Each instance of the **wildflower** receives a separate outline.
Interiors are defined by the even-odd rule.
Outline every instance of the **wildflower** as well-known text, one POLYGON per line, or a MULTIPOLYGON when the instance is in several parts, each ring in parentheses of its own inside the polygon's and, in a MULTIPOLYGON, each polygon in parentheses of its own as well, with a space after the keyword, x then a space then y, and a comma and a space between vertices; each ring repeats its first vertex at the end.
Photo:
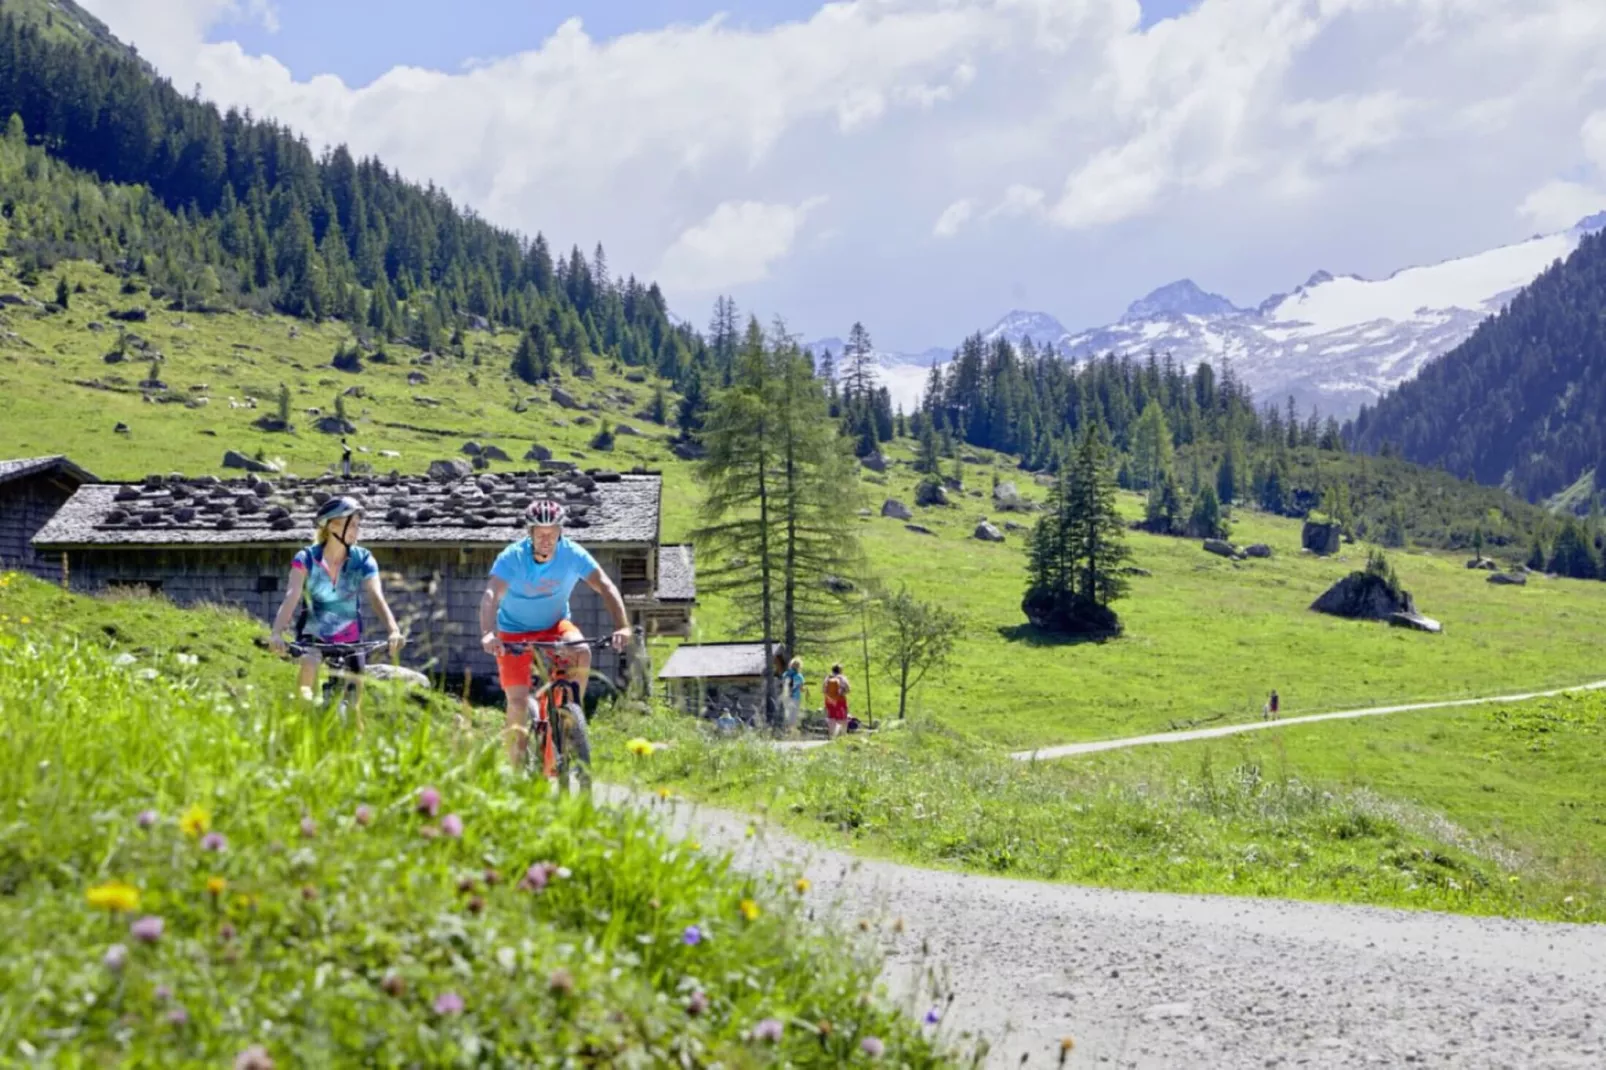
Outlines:
POLYGON ((800 877, 794 882, 794 887, 798 895, 806 894, 811 889, 811 883, 806 877, 800 877))
POLYGON ((200 846, 203 850, 220 854, 226 850, 227 842, 223 834, 211 832, 202 837, 200 841, 200 846))
POLYGON ((225 922, 219 927, 219 938, 225 942, 230 942, 234 940, 237 934, 235 927, 231 923, 225 922))
POLYGON ((552 862, 539 862, 531 865, 517 887, 524 891, 541 891, 545 888, 553 874, 558 870, 552 862))
POLYGON ((703 937, 700 928, 696 925, 690 925, 684 931, 682 937, 682 942, 689 946, 697 946, 702 941, 703 937))
POLYGON ((381 989, 393 997, 400 997, 406 993, 406 980, 394 970, 388 970, 381 981, 381 989))
POLYGON ((934 1026, 938 1024, 941 1018, 941 1014, 938 1008, 933 1005, 925 1014, 923 1018, 923 1024, 927 1026, 934 1026))
POLYGON ((739 909, 744 918, 750 922, 754 921, 759 917, 761 912, 757 903, 751 899, 743 899, 739 905, 739 909))
POLYGON ((564 996, 572 995, 575 987, 574 979, 568 970, 560 967, 554 970, 549 976, 548 982, 549 988, 553 993, 564 996))
POLYGON ((630 753, 639 757, 650 757, 656 749, 655 744, 643 738, 637 737, 628 741, 626 745, 627 749, 630 753))
POLYGON ((211 826, 211 815, 206 808, 197 804, 186 809, 180 818, 180 828, 185 835, 191 838, 199 838, 209 831, 211 826))
POLYGON ((473 895, 466 906, 470 913, 476 916, 483 912, 485 905, 485 900, 480 895, 473 895))
POLYGON ((419 834, 422 838, 429 839, 438 838, 441 830, 436 825, 425 825, 419 828, 419 834))
POLYGON ((311 885, 304 885, 301 890, 303 900, 309 902, 315 901, 318 897, 317 889, 311 885))
POLYGON ((476 886, 474 878, 466 876, 459 880, 457 887, 458 894, 468 894, 474 891, 476 886))
POLYGON ((87 889, 86 897, 90 905, 96 908, 116 913, 127 913, 138 909, 140 902, 140 894, 137 888, 119 881, 114 881, 87 889))
POLYGON ((777 1019, 769 1018, 757 1023, 752 1030, 752 1037, 757 1040, 774 1043, 780 1040, 784 1031, 784 1024, 777 1019))
POLYGON ((896 933, 903 933, 906 928, 905 920, 901 917, 894 919, 893 928, 896 933))
POLYGON ((233 1070, 274 1070, 274 1062, 264 1046, 256 1045, 242 1051, 237 1055, 233 1065, 233 1070))
POLYGON ((144 943, 155 943, 161 938, 165 924, 160 916, 147 915, 132 923, 130 927, 131 936, 144 943))
POLYGON ((1065 1036, 1060 1043, 1060 1052, 1059 1065, 1063 1066, 1076 1046, 1073 1037, 1065 1036))
POLYGON ((687 848, 694 852, 700 850, 700 842, 694 839, 685 841, 687 848))
POLYGON ((483 880, 487 886, 495 886, 501 882, 501 874, 495 868, 488 868, 484 871, 483 880))
POLYGON ((438 813, 441 800, 439 791, 433 787, 425 787, 418 792, 416 807, 418 812, 433 819, 438 813))
POLYGON ((708 1000, 704 992, 697 990, 689 997, 686 1008, 687 1014, 692 1017, 697 1017, 706 1012, 708 1005, 708 1000))
POLYGON ((175 1026, 182 1026, 187 1024, 189 1017, 187 1011, 181 1006, 177 1006, 170 1010, 166 1016, 166 1020, 171 1024, 175 1026))
POLYGON ((447 836, 454 839, 461 838, 464 830, 463 818, 456 814, 448 814, 441 822, 441 831, 447 836))
POLYGON ((433 1005, 434 1011, 438 1014, 443 1016, 460 1014, 464 1009, 464 1003, 461 997, 454 992, 446 992, 437 997, 433 1005))
POLYGON ((553 872, 556 877, 560 879, 567 879, 572 876, 572 872, 567 866, 558 866, 553 872))
POLYGON ((303 838, 314 838, 317 833, 317 829, 315 821, 309 816, 305 816, 301 819, 300 826, 300 832, 303 838))
POLYGON ((136 818, 136 823, 139 828, 144 829, 148 829, 154 826, 158 819, 158 815, 156 811, 151 809, 147 809, 140 812, 136 818))
POLYGON ((168 986, 164 984, 158 985, 154 991, 154 996, 158 1001, 165 1002, 171 999, 172 995, 172 989, 168 986))
POLYGON ((215 898, 221 895, 226 888, 228 882, 220 876, 214 876, 208 879, 206 886, 207 891, 211 896, 215 898))
POLYGON ((672 797, 674 793, 669 787, 661 787, 657 789, 658 797, 666 800, 672 797))
POLYGON ((102 960, 103 967, 113 973, 120 973, 126 963, 127 951, 125 945, 119 943, 110 946, 104 954, 102 960))
POLYGON ((355 820, 359 826, 366 827, 372 822, 372 810, 368 805, 364 804, 357 807, 355 813, 355 820))
POLYGON ((20 619, 20 624, 27 625, 32 623, 31 618, 27 616, 21 616, 20 619))
POLYGON ((880 1038, 873 1036, 866 1036, 861 1040, 860 1045, 861 1050, 872 1059, 880 1058, 884 1053, 885 1049, 884 1043, 880 1038))

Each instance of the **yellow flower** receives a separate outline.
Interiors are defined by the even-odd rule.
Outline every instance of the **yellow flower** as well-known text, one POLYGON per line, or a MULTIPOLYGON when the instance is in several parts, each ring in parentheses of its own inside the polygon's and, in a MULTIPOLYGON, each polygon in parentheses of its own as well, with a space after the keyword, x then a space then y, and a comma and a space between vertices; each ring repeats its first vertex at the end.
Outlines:
POLYGON ((241 909, 253 909, 258 905, 258 900, 256 896, 241 893, 236 895, 234 902, 237 907, 241 909))
POLYGON ((140 902, 140 894, 137 888, 119 881, 114 881, 87 889, 87 899, 90 905, 99 909, 121 913, 128 913, 138 909, 140 902))
POLYGON ((656 748, 653 743, 643 738, 637 737, 628 741, 626 745, 631 754, 641 757, 651 756, 656 748))
POLYGON ((208 893, 214 897, 220 896, 227 886, 227 882, 223 877, 215 876, 208 879, 206 886, 208 893))
POLYGON ((700 850, 700 843, 696 840, 688 840, 684 842, 688 849, 695 852, 700 850))
POLYGON ((761 912, 759 907, 755 901, 751 899, 743 899, 740 903, 739 908, 742 915, 749 922, 754 921, 759 917, 761 912))
POLYGON ((657 789, 657 795, 662 799, 668 799, 672 797, 674 793, 669 787, 661 787, 657 789))
POLYGON ((185 810, 180 819, 180 827, 184 834, 192 838, 198 838, 210 830, 211 815, 207 809, 197 804, 191 806, 185 810))
POLYGON ((800 895, 806 894, 811 889, 811 882, 805 877, 799 877, 794 884, 796 892, 800 895))
POLYGON ((31 618, 27 616, 22 616, 20 619, 20 623, 24 625, 31 624, 31 618))

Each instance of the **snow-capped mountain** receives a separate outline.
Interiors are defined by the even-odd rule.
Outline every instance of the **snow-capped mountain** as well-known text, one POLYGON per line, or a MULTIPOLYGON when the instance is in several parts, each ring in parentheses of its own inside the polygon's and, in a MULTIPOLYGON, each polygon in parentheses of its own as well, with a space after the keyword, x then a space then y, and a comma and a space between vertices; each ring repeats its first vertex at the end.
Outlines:
MULTIPOLYGON (((1039 349, 1051 344, 1066 358, 1083 359, 1112 352, 1140 357, 1152 350, 1189 368, 1204 359, 1219 366, 1225 356, 1261 402, 1280 403, 1291 394, 1303 412, 1315 405, 1324 413, 1346 419, 1393 387, 1414 377, 1427 362, 1455 347, 1551 264, 1570 255, 1584 235, 1606 228, 1605 212, 1563 231, 1436 264, 1404 269, 1377 281, 1319 270, 1291 292, 1273 295, 1253 308, 1244 308, 1185 279, 1168 284, 1132 303, 1117 323, 1072 333, 1050 314, 1016 309, 981 334, 988 341, 1003 337, 1017 345, 1029 337, 1039 349)), ((922 397, 931 365, 949 361, 954 349, 936 348, 913 354, 877 350, 878 372, 899 405, 912 410, 922 397)), ((817 356, 827 347, 840 358, 842 339, 830 338, 806 346, 817 356)))
POLYGON ((1290 293, 1271 296, 1254 309, 1243 309, 1182 279, 1134 303, 1118 323, 1077 333, 1066 339, 1060 352, 1076 360, 1112 352, 1140 356, 1153 349, 1189 367, 1203 359, 1218 365, 1225 356, 1260 400, 1278 402, 1292 394, 1303 410, 1312 405, 1343 419, 1396 385, 1415 376, 1427 362, 1455 347, 1551 264, 1570 255, 1584 235, 1606 227, 1605 213, 1584 220, 1569 230, 1429 266, 1407 268, 1378 281, 1320 271, 1290 293))

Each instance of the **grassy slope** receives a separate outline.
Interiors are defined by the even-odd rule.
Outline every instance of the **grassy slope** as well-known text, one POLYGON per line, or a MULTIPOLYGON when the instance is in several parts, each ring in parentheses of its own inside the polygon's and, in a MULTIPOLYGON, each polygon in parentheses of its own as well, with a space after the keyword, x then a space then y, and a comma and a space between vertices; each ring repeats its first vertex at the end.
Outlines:
MULTIPOLYGON (((157 604, 105 607, 105 617, 145 629, 154 678, 14 616, 0 627, 0 919, 8 947, 0 968, 0 1048, 48 1063, 226 1064, 250 1045, 264 1045, 281 1065, 501 1063, 560 1055, 583 1062, 765 1065, 773 1053, 796 1064, 834 1066, 863 1061, 859 1042, 873 1035, 910 1066, 941 1063, 914 1022, 861 997, 873 982, 874 964, 841 940, 806 936, 792 889, 735 874, 724 859, 664 842, 645 815, 555 800, 540 786, 504 778, 495 739, 454 733, 390 700, 374 711, 388 731, 358 734, 336 720, 228 689, 222 663, 185 666, 172 659, 199 618, 157 604), (86 899, 87 890, 116 880, 134 887, 141 902, 130 916, 103 916, 86 899), (463 826, 461 837, 413 810, 421 786, 432 785, 463 826), (178 825, 190 806, 204 807, 226 846, 213 854, 178 825), (779 1052, 767 1052, 744 1035, 767 1017, 784 1024, 779 1052), (563 866, 540 893, 516 885, 534 862, 563 866), (130 921, 146 914, 164 921, 153 945, 133 939, 130 921), (101 965, 114 942, 128 949, 120 972, 101 965), (460 1014, 438 1002, 450 992, 464 1001, 460 1014), (139 828, 136 813, 155 812, 154 828, 139 828), (823 1039, 812 1024, 824 1020, 836 1028, 823 1039), (704 938, 693 945, 683 935, 695 924, 704 938)), ((23 578, 9 578, 0 596, 10 612, 54 597, 23 578)), ((221 615, 206 622, 225 632, 246 627, 221 615)))
MULTIPOLYGON (((915 509, 937 537, 915 535, 876 515, 860 522, 871 564, 884 578, 956 607, 969 626, 951 674, 916 695, 915 710, 1010 745, 1023 746, 1159 730, 1174 722, 1252 717, 1268 689, 1278 688, 1290 713, 1582 682, 1595 672, 1591 637, 1606 621, 1606 590, 1593 583, 1538 580, 1525 589, 1495 588, 1452 555, 1394 554, 1396 568, 1425 611, 1445 621, 1446 634, 1433 637, 1322 617, 1305 608, 1321 591, 1365 559, 1360 545, 1329 561, 1298 554, 1298 522, 1245 513, 1234 538, 1272 544, 1278 557, 1238 565, 1204 554, 1196 541, 1132 535, 1135 564, 1152 571, 1118 607, 1129 627, 1125 639, 1107 644, 1059 645, 1042 642, 1020 629, 1023 536, 992 546, 969 538, 977 518, 989 514, 992 472, 1041 497, 1028 478, 989 456, 987 464, 966 466, 967 491, 948 509, 915 509)), ((22 341, 0 342, 0 457, 62 451, 106 478, 133 478, 155 471, 217 472, 226 446, 283 458, 298 475, 319 473, 338 461, 338 440, 310 429, 307 407, 331 411, 336 393, 360 383, 370 397, 348 400, 360 461, 419 472, 434 458, 453 456, 467 438, 496 443, 517 459, 536 440, 563 458, 618 467, 646 464, 665 471, 664 535, 681 539, 693 527, 698 496, 690 468, 667 453, 666 432, 630 415, 650 400, 652 384, 630 384, 603 368, 595 384, 568 378, 562 385, 587 400, 621 388, 635 399, 592 415, 630 421, 653 437, 621 439, 611 455, 589 450, 590 428, 505 372, 514 336, 470 333, 467 357, 416 368, 414 350, 392 347, 396 362, 348 376, 327 366, 346 328, 247 315, 198 316, 159 311, 135 330, 165 354, 162 379, 181 393, 204 383, 212 400, 206 408, 144 403, 137 394, 88 389, 70 381, 120 375, 131 384, 144 377, 145 364, 102 364, 117 335, 86 328, 140 299, 116 295, 111 278, 84 265, 68 265, 69 279, 90 288, 60 317, 12 307, 0 315, 22 341), (300 432, 288 435, 259 432, 249 424, 270 411, 280 381, 291 385, 300 432), (230 410, 226 398, 259 397, 258 410, 230 410), (398 423, 451 431, 442 436, 397 428, 398 423), (428 384, 408 386, 410 371, 424 372, 428 384), (415 394, 440 400, 437 408, 417 404, 415 394), (513 411, 519 398, 534 399, 525 414, 513 411), (132 435, 114 434, 118 420, 131 425, 132 435)), ((878 512, 884 496, 913 501, 914 476, 902 444, 886 477, 867 474, 862 503, 878 512)), ((728 606, 707 598, 696 614, 699 639, 732 639, 728 606)), ((826 656, 843 659, 856 679, 863 676, 856 634, 811 660, 815 677, 826 656)), ((892 709, 895 697, 882 677, 869 691, 879 713, 892 709)), ((33 296, 50 298, 55 277, 46 275, 33 296)), ((1135 518, 1141 502, 1127 495, 1121 506, 1135 518)), ((0 274, 0 290, 17 288, 0 274)))

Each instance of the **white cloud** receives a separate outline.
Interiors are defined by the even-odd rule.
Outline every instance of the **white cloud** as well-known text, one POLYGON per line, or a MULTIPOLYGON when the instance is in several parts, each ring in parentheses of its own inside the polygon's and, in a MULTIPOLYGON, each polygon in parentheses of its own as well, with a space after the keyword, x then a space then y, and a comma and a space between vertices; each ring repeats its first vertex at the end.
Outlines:
POLYGON ((1071 322, 1091 322, 1178 273, 1180 264, 1215 289, 1269 293, 1321 263, 1384 271, 1514 238, 1521 221, 1558 220, 1606 180, 1606 6, 1598 0, 1204 0, 1187 13, 1143 29, 1138 0, 852 0, 824 5, 809 18, 753 31, 719 19, 596 41, 572 18, 535 49, 448 72, 398 67, 365 87, 326 77, 298 80, 278 61, 205 42, 208 30, 245 17, 274 24, 268 0, 83 0, 181 86, 289 123, 317 146, 340 142, 442 188, 496 222, 546 234, 561 246, 604 241, 615 266, 644 274, 658 264, 671 302, 700 301, 707 287, 743 286, 742 301, 783 312, 805 332, 838 333, 858 317, 912 346, 948 341, 989 320, 1020 279, 1076 305, 1049 309, 1071 322), (798 189, 830 196, 832 241, 808 240, 809 256, 787 260, 805 216, 798 189), (1090 284, 1076 266, 1096 251, 1102 270, 1090 284), (970 227, 981 242, 930 245, 970 227))
POLYGON ((683 231, 663 255, 654 276, 667 285, 687 292, 712 295, 767 278, 771 266, 788 255, 807 215, 825 201, 817 196, 796 205, 743 201, 722 203, 703 220, 683 231))
POLYGON ((947 206, 938 218, 933 228, 933 234, 940 238, 954 237, 970 219, 974 210, 974 203, 968 199, 961 199, 947 206))
POLYGON ((1531 192, 1519 206, 1518 213, 1541 231, 1553 231, 1567 228, 1587 216, 1606 208, 1606 193, 1583 184, 1564 180, 1554 180, 1531 192))

